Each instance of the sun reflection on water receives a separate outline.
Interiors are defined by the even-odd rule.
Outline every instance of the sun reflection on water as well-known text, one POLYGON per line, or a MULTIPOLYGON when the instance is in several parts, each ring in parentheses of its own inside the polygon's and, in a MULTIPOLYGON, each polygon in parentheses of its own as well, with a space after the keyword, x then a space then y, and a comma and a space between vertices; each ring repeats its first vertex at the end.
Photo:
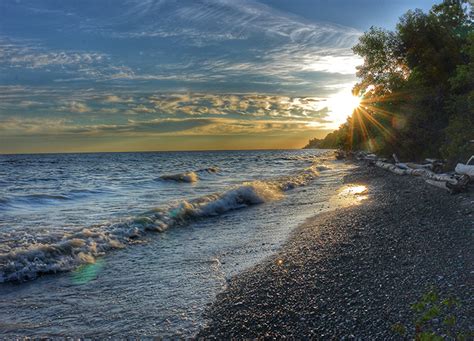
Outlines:
POLYGON ((366 186, 362 185, 349 185, 341 190, 340 195, 354 195, 360 198, 364 195, 368 193, 368 190, 366 186))
POLYGON ((343 186, 331 200, 332 204, 336 206, 343 207, 360 204, 364 200, 368 199, 368 189, 365 185, 355 184, 351 184, 349 185, 343 186))

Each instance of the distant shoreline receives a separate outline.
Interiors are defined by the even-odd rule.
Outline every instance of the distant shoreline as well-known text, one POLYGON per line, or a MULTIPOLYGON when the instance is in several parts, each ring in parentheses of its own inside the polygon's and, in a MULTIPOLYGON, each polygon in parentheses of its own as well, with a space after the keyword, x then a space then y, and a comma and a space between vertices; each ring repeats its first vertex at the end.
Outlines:
POLYGON ((474 226, 473 193, 465 193, 454 196, 428 185, 418 178, 396 176, 379 169, 362 166, 344 179, 346 183, 365 184, 369 189, 369 199, 364 204, 317 215, 298 228, 279 252, 262 263, 231 280, 227 289, 208 310, 209 324, 199 332, 198 337, 215 337, 219 339, 260 337, 333 338, 352 337, 366 339, 386 339, 398 336, 391 330, 396 323, 406 324, 409 335, 414 335, 413 312, 409 307, 433 286, 443 294, 457 297, 463 304, 457 317, 457 325, 465 331, 473 325, 472 312, 469 307, 474 291, 468 284, 472 277, 469 267, 474 263, 472 251, 472 230, 474 226))

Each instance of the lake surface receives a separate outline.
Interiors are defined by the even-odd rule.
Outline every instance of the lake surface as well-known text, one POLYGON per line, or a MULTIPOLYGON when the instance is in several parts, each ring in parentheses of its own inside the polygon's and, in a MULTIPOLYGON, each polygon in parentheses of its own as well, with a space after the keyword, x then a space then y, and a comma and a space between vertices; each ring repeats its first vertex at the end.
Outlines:
POLYGON ((204 322, 202 313, 220 291, 226 287, 230 277, 255 264, 278 249, 294 228, 308 217, 330 208, 329 199, 340 186, 350 166, 330 159, 321 150, 280 150, 274 151, 178 152, 21 155, 0 155, 0 337, 29 336, 192 336, 204 322))

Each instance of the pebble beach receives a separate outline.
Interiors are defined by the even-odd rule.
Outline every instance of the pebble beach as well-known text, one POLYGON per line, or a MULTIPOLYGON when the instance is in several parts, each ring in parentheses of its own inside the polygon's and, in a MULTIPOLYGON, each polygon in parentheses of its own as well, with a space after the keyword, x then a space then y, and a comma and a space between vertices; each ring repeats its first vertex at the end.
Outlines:
MULTIPOLYGON (((405 337, 414 337, 416 314, 411 306, 430 290, 435 290, 440 297, 449 297, 457 300, 455 332, 468 335, 473 332, 474 262, 472 236, 474 225, 474 200, 472 185, 468 192, 455 195, 428 185, 421 178, 394 175, 377 168, 361 165, 343 179, 345 183, 367 187, 367 199, 358 204, 321 214, 309 219, 297 229, 278 252, 261 263, 229 280, 227 288, 207 310, 208 324, 198 333, 197 338, 286 338, 353 339, 402 339, 395 326, 404 326, 405 337)), ((444 337, 449 337, 440 318, 432 318, 425 327, 444 337)))

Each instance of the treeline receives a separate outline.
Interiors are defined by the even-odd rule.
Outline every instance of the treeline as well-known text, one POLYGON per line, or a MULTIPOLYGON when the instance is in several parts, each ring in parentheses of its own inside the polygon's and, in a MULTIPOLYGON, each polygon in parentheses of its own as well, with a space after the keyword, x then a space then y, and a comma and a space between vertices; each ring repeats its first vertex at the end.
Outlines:
POLYGON ((347 150, 368 150, 381 155, 389 155, 395 152, 404 159, 415 160, 430 157, 443 157, 453 162, 464 161, 474 153, 474 38, 472 5, 463 0, 447 0, 433 7, 427 14, 418 9, 409 11, 401 17, 394 32, 372 27, 362 36, 353 51, 364 59, 364 63, 356 71, 360 80, 353 89, 353 94, 362 97, 361 104, 339 129, 320 140, 311 140, 307 147, 332 148, 341 148, 347 150))
POLYGON ((314 138, 310 140, 309 140, 308 144, 303 148, 305 149, 311 149, 315 148, 324 149, 329 149, 336 148, 339 146, 339 142, 338 131, 333 131, 335 132, 330 133, 323 139, 314 138))

